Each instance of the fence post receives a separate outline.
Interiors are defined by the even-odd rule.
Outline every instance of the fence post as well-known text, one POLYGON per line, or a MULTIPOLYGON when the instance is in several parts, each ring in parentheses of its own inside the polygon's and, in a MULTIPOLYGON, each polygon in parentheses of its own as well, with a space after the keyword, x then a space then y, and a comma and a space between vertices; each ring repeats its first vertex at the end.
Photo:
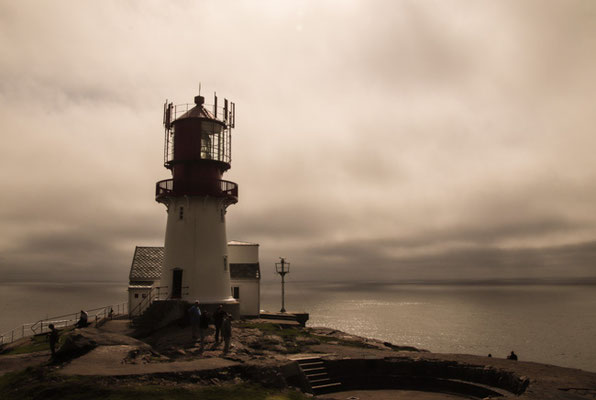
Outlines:
POLYGON ((14 340, 14 330, 12 330, 11 333, 11 344, 14 340))

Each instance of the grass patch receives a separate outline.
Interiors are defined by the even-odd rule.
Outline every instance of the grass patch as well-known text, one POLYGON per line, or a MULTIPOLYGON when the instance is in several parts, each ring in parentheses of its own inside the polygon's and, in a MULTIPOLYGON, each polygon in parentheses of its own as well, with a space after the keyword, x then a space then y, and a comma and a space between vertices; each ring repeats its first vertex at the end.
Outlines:
POLYGON ((317 339, 322 343, 327 343, 334 342, 339 345, 351 347, 364 348, 371 348, 371 346, 361 341, 357 340, 349 340, 333 337, 321 335, 310 335, 317 339))
POLYGON ((245 383, 239 384, 226 384, 219 386, 178 385, 174 380, 162 385, 138 381, 138 384, 120 384, 113 382, 106 382, 106 378, 94 377, 66 377, 51 373, 41 368, 29 368, 20 372, 10 373, 0 376, 0 392, 3 400, 89 400, 96 399, 119 400, 137 400, 141 398, 145 400, 193 400, 197 399, 206 400, 226 399, 233 400, 306 400, 308 397, 302 393, 290 390, 280 390, 268 389, 258 385, 245 383))
MULTIPOLYGON (((20 345, 13 348, 8 349, 4 354, 23 354, 50 350, 48 333, 43 333, 45 334, 41 334, 29 337, 27 341, 20 345)), ((60 348, 60 347, 64 342, 68 333, 75 328, 68 328, 60 331, 59 330, 60 334, 56 350, 60 348)))
POLYGON ((28 339, 28 341, 18 346, 8 350, 5 354, 22 354, 42 351, 49 350, 49 342, 46 336, 45 335, 41 336, 34 336, 28 339))
POLYGON ((283 338, 294 338, 298 336, 309 336, 309 334, 300 329, 292 327, 282 327, 279 325, 272 323, 261 323, 243 322, 237 325, 240 329, 248 328, 257 329, 264 333, 268 335, 274 335, 279 336, 283 338))
MULTIPOLYGON (((351 340, 343 339, 332 336, 320 335, 314 334, 306 330, 300 328, 288 327, 282 327, 279 325, 272 323, 260 323, 244 322, 238 325, 239 328, 250 328, 257 329, 264 333, 264 334, 280 336, 286 340, 290 340, 299 336, 309 338, 314 338, 318 340, 322 343, 336 342, 338 345, 361 348, 369 348, 372 347, 363 342, 358 340, 351 340)), ((299 346, 294 346, 294 348, 288 349, 291 352, 299 352, 300 350, 299 346)))

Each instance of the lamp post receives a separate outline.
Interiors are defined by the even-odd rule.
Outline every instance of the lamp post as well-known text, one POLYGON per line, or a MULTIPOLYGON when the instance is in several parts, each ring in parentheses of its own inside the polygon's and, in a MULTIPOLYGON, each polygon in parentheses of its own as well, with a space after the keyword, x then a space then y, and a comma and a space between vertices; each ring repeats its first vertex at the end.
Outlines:
POLYGON ((282 297, 281 295, 282 303, 282 307, 280 311, 280 312, 284 313, 286 312, 285 307, 285 275, 289 273, 290 271, 290 263, 286 262, 284 258, 280 257, 280 262, 276 263, 276 265, 275 263, 276 271, 280 276, 281 274, 282 284, 282 297))

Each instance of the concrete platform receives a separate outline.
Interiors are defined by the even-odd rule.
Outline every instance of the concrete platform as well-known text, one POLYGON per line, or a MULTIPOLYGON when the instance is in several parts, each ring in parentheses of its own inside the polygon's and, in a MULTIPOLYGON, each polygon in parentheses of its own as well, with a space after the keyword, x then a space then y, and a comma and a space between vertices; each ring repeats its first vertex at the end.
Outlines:
POLYGON ((456 395, 420 391, 400 390, 373 390, 365 391, 359 390, 357 391, 349 391, 339 392, 318 396, 317 399, 322 400, 453 400, 469 398, 456 395))
POLYGON ((304 327, 309 318, 309 314, 305 312, 277 312, 261 311, 259 315, 260 319, 280 321, 293 321, 297 322, 300 326, 304 327))

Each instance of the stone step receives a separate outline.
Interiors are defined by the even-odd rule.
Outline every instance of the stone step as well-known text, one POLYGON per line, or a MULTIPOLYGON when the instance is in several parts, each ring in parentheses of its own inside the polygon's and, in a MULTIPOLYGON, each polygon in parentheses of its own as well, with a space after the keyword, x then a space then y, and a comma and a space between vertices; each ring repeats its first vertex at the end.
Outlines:
POLYGON ((299 364, 303 369, 306 367, 322 366, 324 365, 323 361, 315 361, 317 362, 299 363, 299 364))
POLYGON ((329 383, 320 385, 311 385, 314 394, 321 394, 328 393, 336 391, 339 391, 341 384, 340 382, 331 382, 333 383, 329 383))
POLYGON ((310 357, 308 358, 301 358, 295 359, 293 360, 297 362, 300 364, 305 363, 318 361, 322 362, 322 359, 319 357, 310 357))
POLYGON ((326 369, 323 365, 322 367, 304 368, 302 368, 304 372, 308 375, 309 372, 316 372, 325 371, 326 369))
POLYGON ((310 381, 310 378, 319 378, 323 376, 327 376, 329 374, 326 372, 321 372, 323 373, 306 374, 305 374, 310 381))
POLYGON ((326 377, 326 378, 310 380, 311 386, 314 385, 320 385, 326 383, 331 383, 331 382, 330 378, 326 377))

